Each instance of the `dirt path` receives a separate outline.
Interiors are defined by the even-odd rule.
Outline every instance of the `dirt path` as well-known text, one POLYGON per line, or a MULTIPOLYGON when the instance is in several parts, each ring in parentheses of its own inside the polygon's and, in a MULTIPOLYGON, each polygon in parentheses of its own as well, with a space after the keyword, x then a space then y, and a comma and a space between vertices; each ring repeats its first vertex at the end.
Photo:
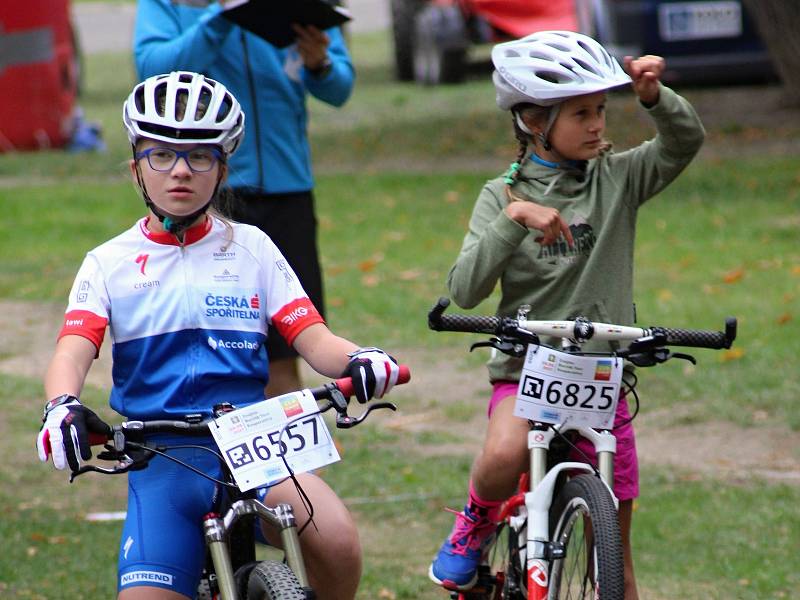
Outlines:
MULTIPOLYGON (((706 423, 679 427, 661 428, 662 415, 651 414, 637 421, 638 448, 641 464, 676 467, 688 477, 712 475, 731 481, 745 481, 755 474, 770 481, 800 485, 800 434, 785 427, 762 426, 745 429, 725 422, 706 423)), ((487 386, 483 369, 466 369, 461 366, 463 355, 458 351, 450 355, 410 349, 400 353, 412 368, 413 383, 396 391, 398 403, 402 406, 404 397, 413 408, 381 420, 393 431, 422 431, 453 426, 447 419, 447 409, 460 402, 475 402, 479 406, 487 386), (426 398, 436 399, 436 403, 426 408, 413 401, 415 390, 423 390, 426 398), (454 377, 443 378, 441 373, 449 373, 455 370, 454 377)), ((0 307, 0 373, 41 379, 51 355, 63 312, 63 306, 50 304, 1 301, 0 307)), ((425 450, 443 454, 474 454, 481 443, 485 418, 479 409, 470 419, 458 425, 464 441, 458 444, 443 444, 425 450)), ((99 387, 110 387, 110 347, 106 342, 97 363, 90 372, 89 383, 99 387)), ((314 376, 308 371, 306 380, 312 383, 314 376)))

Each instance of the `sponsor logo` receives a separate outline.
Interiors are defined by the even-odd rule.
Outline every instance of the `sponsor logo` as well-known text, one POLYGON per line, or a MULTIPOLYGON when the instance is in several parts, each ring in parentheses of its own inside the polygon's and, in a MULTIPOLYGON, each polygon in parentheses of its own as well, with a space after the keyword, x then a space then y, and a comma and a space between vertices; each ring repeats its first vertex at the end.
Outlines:
POLYGON ((285 280, 289 283, 293 281, 293 277, 288 267, 288 265, 285 259, 281 259, 275 262, 278 269, 283 273, 285 280))
POLYGON ((309 314, 309 310, 305 307, 301 306, 296 308, 281 318, 281 322, 287 325, 291 325, 309 314))
POLYGON ((605 381, 610 381, 612 372, 613 364, 611 360, 603 360, 601 359, 597 361, 594 376, 594 380, 605 381))
POLYGON ((525 92, 527 87, 523 82, 509 72, 507 68, 503 66, 498 70, 508 82, 520 91, 525 92))
POLYGON ((65 327, 82 327, 84 323, 84 319, 66 319, 65 322, 65 327))
POLYGON ((141 254, 135 259, 135 263, 140 265, 140 273, 145 276, 145 270, 147 261, 149 257, 149 254, 141 254))
POLYGON ((256 350, 260 348, 260 343, 252 342, 245 340, 234 340, 214 339, 213 337, 209 336, 207 340, 209 346, 214 350, 223 349, 231 349, 235 350, 237 349, 256 350))
POLYGON ((124 558, 127 560, 129 552, 134 543, 134 542, 133 538, 129 536, 126 540, 124 546, 123 545, 124 554, 124 558))
POLYGON ((554 371, 556 366, 556 354, 549 354, 546 360, 542 362, 541 367, 543 371, 554 371))
POLYGON ((235 252, 226 251, 226 247, 222 247, 219 252, 213 252, 213 259, 216 261, 231 261, 235 260, 236 256, 235 252))
POLYGON ((161 282, 158 280, 151 280, 134 284, 133 289, 145 289, 159 287, 161 282))
POLYGON ((89 280, 82 280, 78 288, 77 301, 82 303, 87 301, 88 297, 88 292, 90 288, 89 280))
POLYGON ((217 275, 213 275, 213 279, 218 282, 239 282, 239 276, 235 274, 230 273, 229 269, 224 269, 222 273, 217 275))
POLYGON ((261 318, 260 307, 260 300, 257 293, 249 299, 243 296, 223 295, 207 294, 204 301, 206 308, 206 317, 231 318, 257 320, 261 318))
POLYGON ((153 571, 136 571, 124 574, 120 578, 120 585, 123 586, 139 582, 152 582, 172 586, 173 584, 173 576, 169 574, 153 571))
POLYGON ((302 413, 303 409, 300 403, 296 397, 290 396, 285 398, 281 398, 280 401, 281 406, 284 412, 287 417, 291 417, 302 413))

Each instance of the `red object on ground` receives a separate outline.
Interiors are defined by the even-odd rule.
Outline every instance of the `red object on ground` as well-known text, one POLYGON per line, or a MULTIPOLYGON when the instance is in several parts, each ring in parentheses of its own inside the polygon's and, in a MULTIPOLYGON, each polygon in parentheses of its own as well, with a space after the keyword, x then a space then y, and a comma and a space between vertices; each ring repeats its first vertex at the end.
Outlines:
POLYGON ((578 26, 573 0, 461 0, 467 8, 468 13, 481 15, 493 26, 513 38, 520 38, 540 30, 562 30, 577 31, 578 26))
POLYGON ((0 2, 0 152, 62 147, 71 136, 77 89, 78 70, 76 54, 69 13, 69 0, 26 0, 22 2, 0 2))

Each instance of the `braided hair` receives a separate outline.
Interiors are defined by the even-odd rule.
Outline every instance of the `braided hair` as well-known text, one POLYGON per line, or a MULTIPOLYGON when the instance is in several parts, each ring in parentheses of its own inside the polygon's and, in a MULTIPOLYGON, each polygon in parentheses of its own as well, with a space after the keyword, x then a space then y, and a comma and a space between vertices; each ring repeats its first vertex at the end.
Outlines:
MULTIPOLYGON (((528 148, 532 141, 533 134, 524 124, 524 116, 530 121, 547 123, 549 128, 555 112, 557 115, 557 106, 542 106, 530 103, 516 105, 511 111, 512 124, 515 137, 518 142, 518 148, 516 158, 504 175, 505 189, 508 201, 511 202, 524 200, 524 198, 514 193, 512 189, 519 179, 521 168, 528 154, 528 148)), ((538 134, 545 149, 549 149, 550 145, 544 134, 538 134)))

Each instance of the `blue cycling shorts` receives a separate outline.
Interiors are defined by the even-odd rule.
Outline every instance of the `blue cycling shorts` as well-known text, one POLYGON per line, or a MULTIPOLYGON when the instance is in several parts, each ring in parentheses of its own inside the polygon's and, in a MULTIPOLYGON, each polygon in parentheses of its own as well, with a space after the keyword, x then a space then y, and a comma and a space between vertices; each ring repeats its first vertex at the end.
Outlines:
MULTIPOLYGON (((221 486, 163 457, 156 456, 144 470, 129 472, 127 515, 121 537, 118 561, 118 591, 138 586, 150 586, 169 589, 194 599, 205 562, 205 545, 202 522, 205 515, 220 508, 221 486)), ((222 477, 218 459, 209 452, 198 449, 169 450, 169 455, 188 463, 217 479, 222 477)), ((211 445, 210 440, 188 440, 182 437, 180 441, 170 440, 174 444, 187 443, 211 445)), ((258 497, 263 499, 266 494, 263 490, 258 497)))

